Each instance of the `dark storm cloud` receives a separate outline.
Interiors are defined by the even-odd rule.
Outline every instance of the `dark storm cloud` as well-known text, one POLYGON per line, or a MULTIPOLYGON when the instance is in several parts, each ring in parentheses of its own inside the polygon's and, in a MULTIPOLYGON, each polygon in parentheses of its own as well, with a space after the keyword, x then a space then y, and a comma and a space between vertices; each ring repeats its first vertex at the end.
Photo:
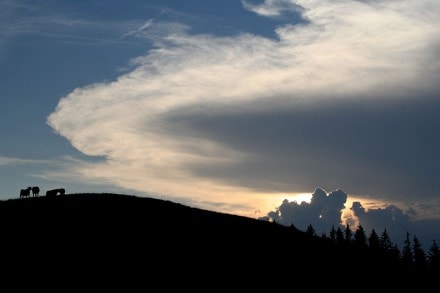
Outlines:
POLYGON ((426 250, 428 250, 434 239, 440 239, 440 232, 438 228, 440 224, 440 220, 436 219, 411 220, 411 216, 414 216, 412 210, 405 211, 394 205, 389 205, 382 208, 377 208, 366 210, 360 202, 353 202, 351 209, 368 235, 374 229, 379 235, 386 229, 393 242, 400 248, 402 248, 407 232, 411 234, 411 239, 415 236, 419 239, 426 250))
POLYGON ((394 205, 390 205, 383 208, 369 209, 371 210, 366 211, 360 202, 354 202, 351 209, 362 225, 367 233, 371 233, 372 228, 379 234, 382 233, 384 229, 386 229, 393 241, 401 247, 404 238, 407 232, 412 231, 412 229, 409 215, 407 214, 401 209, 394 205))
POLYGON ((193 171, 200 176, 212 176, 234 183, 268 189, 278 188, 284 191, 300 189, 304 191, 310 190, 310 185, 317 181, 326 186, 343 186, 356 194, 380 193, 387 199, 408 198, 416 199, 421 192, 425 196, 435 196, 440 187, 439 175, 437 171, 440 164, 440 134, 437 128, 440 123, 440 102, 435 98, 420 98, 415 99, 396 100, 343 101, 306 107, 300 107, 262 113, 246 113, 234 115, 205 112, 197 114, 183 115, 182 111, 167 119, 171 126, 184 131, 193 135, 204 137, 249 155, 251 159, 238 162, 231 166, 221 166, 211 169, 206 166, 192 166, 193 171))

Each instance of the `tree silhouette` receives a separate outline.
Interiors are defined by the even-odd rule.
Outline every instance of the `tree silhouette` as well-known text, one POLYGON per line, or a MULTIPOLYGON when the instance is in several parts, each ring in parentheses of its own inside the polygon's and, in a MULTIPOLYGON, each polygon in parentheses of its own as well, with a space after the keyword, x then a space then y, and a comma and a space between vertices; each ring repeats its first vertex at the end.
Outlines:
POLYGON ((379 250, 381 247, 380 239, 377 233, 376 232, 373 228, 368 239, 368 244, 371 249, 375 250, 379 250))
POLYGON ((427 260, 426 255, 423 249, 422 248, 421 244, 417 237, 414 234, 413 239, 413 256, 415 267, 417 270, 421 271, 425 271, 425 270, 427 266, 427 260))
POLYGON ((385 227, 384 229, 379 240, 380 248, 384 250, 382 251, 389 252, 393 249, 393 244, 389 235, 385 227))
MULTIPOLYGON (((349 223, 343 229, 339 226, 336 230, 332 224, 328 238, 323 234, 322 238, 332 243, 336 244, 342 249, 337 252, 345 256, 349 255, 349 259, 354 259, 361 262, 365 261, 376 264, 379 271, 385 273, 391 270, 402 273, 406 276, 412 276, 415 278, 422 278, 427 281, 426 276, 434 276, 434 281, 440 274, 440 248, 436 240, 433 240, 429 253, 425 253, 420 242, 416 236, 410 237, 411 234, 407 231, 402 250, 400 252, 398 245, 392 242, 386 227, 379 237, 375 229, 372 229, 368 239, 363 227, 360 223, 354 232, 350 229, 349 223)), ((313 235, 314 229, 310 224, 307 233, 313 235)))
POLYGON ((352 232, 350 228, 349 224, 346 224, 346 227, 344 233, 345 241, 348 243, 350 243, 352 239, 352 232))
POLYGON ((400 251, 397 245, 398 244, 393 244, 391 251, 389 253, 391 257, 394 261, 398 261, 400 257, 400 251))
POLYGON ((404 265, 409 266, 411 266, 413 263, 413 252, 411 246, 410 235, 407 231, 406 236, 406 237, 404 241, 404 246, 403 244, 401 259, 404 265))
POLYGON ((392 242, 390 237, 385 227, 379 239, 380 250, 383 256, 384 256, 391 262, 395 262, 399 261, 400 256, 400 252, 397 246, 392 242))
POLYGON ((428 262, 430 270, 434 272, 440 273, 440 248, 436 240, 433 240, 433 241, 428 253, 428 262))
POLYGON ((364 230, 362 225, 358 225, 357 229, 355 230, 354 237, 354 244, 356 247, 363 248, 367 247, 367 238, 364 230))
POLYGON ((309 224, 306 231, 307 235, 312 236, 316 236, 316 232, 313 226, 311 225, 313 224, 309 224))
POLYGON ((336 231, 334 225, 332 225, 329 235, 330 234, 329 238, 330 237, 331 244, 332 243, 336 243, 336 231))
POLYGON ((338 245, 344 244, 345 240, 344 234, 339 226, 336 231, 336 244, 340 244, 338 245))

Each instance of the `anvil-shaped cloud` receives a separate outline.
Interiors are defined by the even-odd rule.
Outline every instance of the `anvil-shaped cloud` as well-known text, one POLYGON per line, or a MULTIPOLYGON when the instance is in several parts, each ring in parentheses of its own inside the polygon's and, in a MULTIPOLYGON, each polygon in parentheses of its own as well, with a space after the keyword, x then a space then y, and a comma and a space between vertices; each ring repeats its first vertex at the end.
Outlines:
MULTIPOLYGON (((261 15, 273 17, 294 11, 302 15, 303 22, 287 24, 275 28, 277 38, 272 39, 252 34, 242 34, 233 36, 195 35, 181 30, 156 38, 155 48, 132 61, 133 70, 108 83, 98 83, 77 89, 61 99, 56 109, 48 118, 49 125, 83 154, 105 157, 104 162, 79 165, 77 172, 85 176, 108 180, 122 187, 185 198, 189 197, 198 202, 243 206, 232 212, 240 212, 257 209, 271 194, 308 192, 318 185, 330 189, 342 187, 351 193, 368 195, 392 202, 418 201, 421 193, 431 200, 439 196, 440 183, 436 171, 440 162, 440 137, 437 127, 440 123, 440 82, 440 2, 436 0, 402 1, 387 0, 367 1, 342 0, 328 1, 304 0, 292 1, 268 0, 261 4, 244 1, 244 7, 261 15)), ((161 23, 151 20, 142 31, 150 30, 151 36, 161 23)), ((217 208, 231 211, 231 206, 217 208)))

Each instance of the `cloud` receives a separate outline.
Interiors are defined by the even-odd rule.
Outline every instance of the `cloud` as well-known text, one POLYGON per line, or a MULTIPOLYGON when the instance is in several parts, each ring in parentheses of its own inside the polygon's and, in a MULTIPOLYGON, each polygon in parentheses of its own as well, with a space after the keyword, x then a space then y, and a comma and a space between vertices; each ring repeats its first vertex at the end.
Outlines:
MULTIPOLYGON (((410 216, 401 209, 394 205, 390 205, 380 208, 373 209, 366 211, 360 202, 353 202, 351 209, 354 213, 354 216, 358 218, 359 222, 363 226, 365 231, 371 232, 372 228, 376 230, 376 232, 380 233, 386 228, 390 236, 394 241, 397 239, 402 240, 407 231, 411 231, 410 216)), ((402 241, 398 241, 398 243, 396 242, 401 248, 402 241)))
POLYGON ((394 205, 388 205, 382 208, 377 208, 366 210, 360 202, 353 202, 351 209, 354 215, 367 233, 370 234, 373 228, 379 235, 386 229, 392 241, 401 249, 403 245, 407 232, 416 237, 421 241, 424 248, 427 251, 430 247, 434 239, 440 239, 440 233, 437 231, 440 224, 440 219, 422 219, 420 220, 414 219, 414 211, 410 209, 405 211, 394 205))
POLYGON ((295 1, 283 0, 266 0, 260 4, 255 4, 251 1, 247 0, 241 0, 242 4, 244 8, 257 14, 262 16, 271 17, 280 17, 286 13, 297 13, 303 11, 302 7, 295 3, 295 1))
POLYGON ((291 201, 285 199, 275 210, 268 213, 266 219, 287 226, 293 225, 302 231, 306 231, 309 225, 312 225, 317 235, 329 235, 331 228, 339 228, 343 230, 348 223, 353 231, 361 224, 368 238, 373 229, 380 235, 385 229, 393 242, 401 249, 403 245, 407 232, 416 237, 420 240, 425 250, 429 249, 434 239, 440 239, 440 233, 437 231, 440 224, 440 219, 419 219, 416 211, 411 208, 404 210, 393 204, 385 204, 381 207, 375 207, 365 208, 361 202, 357 201, 353 201, 349 209, 346 205, 349 201, 350 196, 341 189, 338 189, 328 193, 324 189, 317 187, 313 193, 310 202, 299 202, 295 200, 291 201), (346 212, 351 210, 351 214, 346 212))
POLYGON ((82 166, 80 173, 93 178, 107 178, 121 187, 176 196, 214 205, 223 209, 225 204, 242 207, 249 203, 251 212, 261 208, 264 198, 274 193, 307 191, 318 182, 326 186, 343 186, 359 194, 371 194, 391 200, 404 196, 416 200, 415 190, 430 198, 438 197, 438 180, 432 181, 434 170, 440 159, 436 154, 440 141, 434 125, 438 125, 439 59, 439 3, 435 1, 335 1, 265 1, 264 11, 270 11, 269 6, 280 12, 297 4, 303 7, 303 16, 309 22, 287 24, 276 28, 277 40, 249 34, 221 37, 206 34, 192 35, 180 29, 155 39, 155 46, 148 53, 133 60, 134 70, 109 83, 98 83, 77 89, 61 99, 55 110, 48 118, 48 124, 83 154, 105 157, 103 164, 82 166))
POLYGON ((152 26, 153 22, 153 19, 150 19, 147 21, 139 27, 133 30, 128 32, 121 37, 123 38, 131 36, 139 35, 139 34, 143 35, 143 32, 152 26))
MULTIPOLYGON (((0 13, 0 49, 5 51, 14 38, 22 36, 29 37, 37 37, 56 42, 70 43, 84 45, 106 45, 131 42, 140 42, 138 37, 146 28, 149 23, 139 19, 113 19, 109 20, 104 17, 100 18, 77 18, 75 14, 75 9, 80 9, 81 5, 73 6, 72 12, 68 13, 59 6, 51 6, 46 2, 18 1, 3 1, 0 13)), ((143 34, 143 43, 148 35, 143 34)))
POLYGON ((319 236, 323 232, 328 233, 333 225, 336 229, 338 226, 342 229, 341 219, 342 213, 345 208, 345 204, 347 199, 347 194, 341 189, 336 190, 328 193, 322 188, 316 188, 312 195, 310 203, 304 202, 299 203, 295 201, 289 202, 286 198, 276 210, 268 213, 269 219, 281 224, 288 226, 292 225, 301 230, 306 231, 307 227, 311 224, 319 236))
POLYGON ((35 160, 23 159, 11 157, 0 156, 0 166, 13 165, 33 164, 40 164, 47 163, 50 161, 44 160, 35 160))

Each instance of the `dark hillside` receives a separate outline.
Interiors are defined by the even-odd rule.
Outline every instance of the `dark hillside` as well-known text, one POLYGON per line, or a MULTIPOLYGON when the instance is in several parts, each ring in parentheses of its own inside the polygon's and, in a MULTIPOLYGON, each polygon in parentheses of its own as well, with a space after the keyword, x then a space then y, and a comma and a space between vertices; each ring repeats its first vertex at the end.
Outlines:
MULTIPOLYGON (((142 272, 150 277, 158 275, 174 278, 189 277, 214 282, 221 286, 233 282, 268 285, 286 278, 298 281, 318 275, 328 278, 372 278, 394 284, 403 278, 419 276, 404 269, 390 258, 367 251, 337 246, 319 237, 309 235, 294 228, 255 219, 194 208, 163 200, 116 194, 68 194, 51 198, 43 196, 23 199, 13 199, 0 202, 1 243, 4 256, 10 256, 32 264, 44 262, 51 268, 79 267, 82 274, 96 271, 129 272, 135 274, 142 272)), ((164 286, 172 285, 165 281, 164 286)), ((315 283, 319 287, 325 284, 315 283)))

